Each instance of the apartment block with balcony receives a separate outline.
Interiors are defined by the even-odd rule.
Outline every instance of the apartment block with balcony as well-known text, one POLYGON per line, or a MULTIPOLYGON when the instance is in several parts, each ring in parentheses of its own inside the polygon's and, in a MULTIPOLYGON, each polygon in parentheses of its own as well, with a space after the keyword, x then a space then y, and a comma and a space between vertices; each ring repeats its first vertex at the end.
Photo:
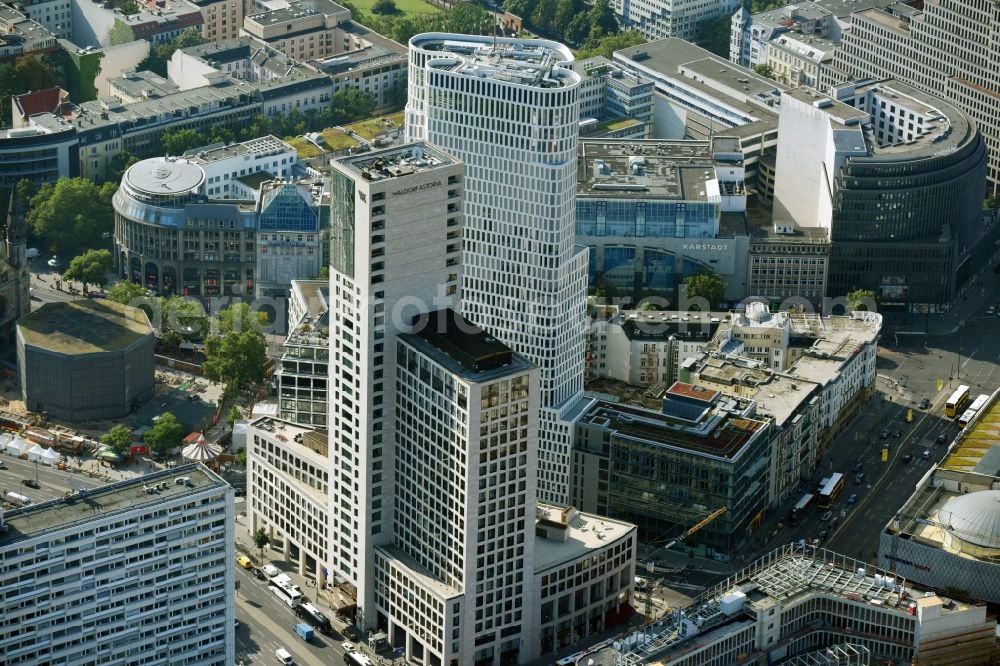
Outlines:
POLYGON ((4 620, 0 628, 0 654, 9 666, 48 663, 120 666, 142 663, 158 666, 180 664, 228 666, 236 662, 234 525, 233 487, 201 464, 189 464, 104 486, 67 492, 64 497, 2 513, 0 521, 0 594, 5 599, 4 620))

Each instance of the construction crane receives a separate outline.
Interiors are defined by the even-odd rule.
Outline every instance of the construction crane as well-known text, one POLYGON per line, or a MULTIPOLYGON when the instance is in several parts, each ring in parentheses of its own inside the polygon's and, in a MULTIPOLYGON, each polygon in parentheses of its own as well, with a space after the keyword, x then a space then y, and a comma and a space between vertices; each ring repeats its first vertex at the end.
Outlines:
POLYGON ((670 549, 678 543, 682 542, 705 527, 719 517, 728 511, 728 507, 723 507, 716 510, 690 528, 682 535, 666 544, 663 549, 670 549))

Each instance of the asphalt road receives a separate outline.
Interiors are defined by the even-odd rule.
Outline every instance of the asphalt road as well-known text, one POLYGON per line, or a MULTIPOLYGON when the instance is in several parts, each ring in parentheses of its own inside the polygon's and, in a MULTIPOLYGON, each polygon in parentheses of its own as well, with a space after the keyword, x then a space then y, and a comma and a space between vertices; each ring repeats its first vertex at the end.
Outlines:
POLYGON ((0 488, 4 493, 11 491, 27 497, 35 503, 59 498, 79 487, 94 488, 107 484, 104 480, 92 478, 84 472, 61 471, 43 464, 38 464, 17 458, 5 453, 0 453, 0 460, 6 469, 0 469, 0 488), (41 488, 36 490, 22 484, 23 479, 37 479, 41 488))
POLYGON ((266 582, 257 580, 251 573, 241 567, 237 567, 237 579, 239 583, 236 600, 236 615, 241 624, 236 633, 237 659, 244 659, 244 663, 269 663, 274 661, 276 648, 283 647, 293 655, 296 664, 307 666, 325 666, 331 664, 342 664, 344 651, 340 644, 346 641, 335 629, 332 635, 325 636, 316 632, 313 640, 307 644, 294 632, 294 626, 300 621, 292 610, 269 591, 266 582))

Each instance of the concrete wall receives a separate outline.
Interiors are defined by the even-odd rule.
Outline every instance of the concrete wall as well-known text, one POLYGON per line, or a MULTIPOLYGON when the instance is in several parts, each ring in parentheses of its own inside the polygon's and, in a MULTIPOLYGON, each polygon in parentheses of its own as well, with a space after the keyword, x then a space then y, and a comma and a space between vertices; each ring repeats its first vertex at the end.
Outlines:
POLYGON ((109 80, 116 77, 120 77, 123 69, 134 68, 150 53, 150 43, 145 40, 137 40, 129 43, 114 46, 110 46, 104 49, 99 71, 94 82, 98 97, 110 94, 109 80))
POLYGON ((129 413, 135 403, 152 397, 154 388, 153 335, 149 335, 124 351, 120 351, 73 356, 24 345, 19 335, 18 346, 19 371, 23 398, 29 411, 45 411, 54 417, 74 421, 119 418, 129 413))
POLYGON ((652 139, 659 139, 674 140, 686 138, 687 110, 680 106, 670 103, 667 98, 654 92, 653 97, 653 122, 652 139))
POLYGON ((116 15, 111 11, 104 9, 102 5, 88 0, 83 0, 71 3, 72 11, 72 42, 80 47, 87 46, 99 47, 108 45, 108 35, 114 24, 116 15))

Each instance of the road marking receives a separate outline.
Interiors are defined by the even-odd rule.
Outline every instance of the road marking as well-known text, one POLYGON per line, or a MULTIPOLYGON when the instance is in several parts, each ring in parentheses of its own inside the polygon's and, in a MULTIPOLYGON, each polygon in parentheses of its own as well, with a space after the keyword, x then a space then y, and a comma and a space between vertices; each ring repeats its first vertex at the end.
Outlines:
POLYGON ((879 492, 880 486, 887 482, 889 487, 902 480, 900 477, 890 478, 889 472, 891 472, 905 444, 919 429, 930 414, 925 411, 911 431, 901 441, 894 452, 886 463, 886 467, 879 479, 870 491, 855 506, 848 516, 828 538, 826 542, 831 543, 840 534, 871 500, 879 492))

